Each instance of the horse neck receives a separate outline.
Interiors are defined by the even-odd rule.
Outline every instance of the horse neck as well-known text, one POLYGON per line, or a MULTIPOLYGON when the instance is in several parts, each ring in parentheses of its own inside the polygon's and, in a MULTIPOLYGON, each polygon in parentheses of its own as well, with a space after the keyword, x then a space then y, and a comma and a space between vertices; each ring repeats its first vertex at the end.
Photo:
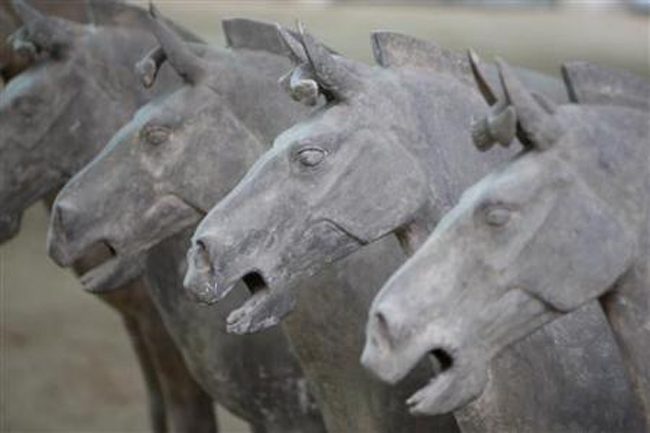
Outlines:
POLYGON ((416 249, 421 241, 433 230, 440 218, 456 204, 464 191, 485 176, 499 163, 513 156, 519 146, 515 142, 509 150, 499 147, 484 153, 478 151, 474 146, 471 134, 471 126, 473 121, 481 118, 487 114, 489 108, 477 91, 454 76, 422 70, 415 74, 411 71, 405 74, 404 87, 410 96, 410 116, 415 122, 410 124, 413 132, 402 141, 403 145, 420 163, 427 177, 430 188, 430 200, 424 207, 420 215, 415 216, 416 223, 406 228, 406 232, 398 233, 401 242, 407 252, 416 249))
POLYGON ((569 164, 582 183, 598 197, 628 230, 634 230, 634 238, 639 240, 637 254, 629 268, 600 300, 618 342, 629 377, 644 409, 646 420, 650 428, 650 367, 647 361, 650 354, 650 256, 648 237, 650 229, 649 206, 650 177, 649 170, 650 157, 649 128, 647 122, 647 112, 618 107, 576 106, 562 107, 558 117, 562 119, 568 131, 562 141, 567 147, 557 149, 559 159, 569 164))
POLYGON ((291 65, 285 57, 259 50, 238 49, 230 51, 225 55, 221 56, 221 77, 217 77, 218 90, 225 98, 231 110, 237 117, 266 147, 266 151, 277 135, 305 118, 310 109, 292 100, 285 91, 278 83, 278 79, 290 69, 291 65))
POLYGON ((647 122, 647 112, 627 108, 608 106, 565 106, 561 113, 567 124, 568 134, 574 134, 567 142, 570 147, 560 150, 561 157, 570 163, 580 179, 630 227, 634 227, 640 239, 644 235, 648 222, 648 197, 650 150, 650 128, 647 122))

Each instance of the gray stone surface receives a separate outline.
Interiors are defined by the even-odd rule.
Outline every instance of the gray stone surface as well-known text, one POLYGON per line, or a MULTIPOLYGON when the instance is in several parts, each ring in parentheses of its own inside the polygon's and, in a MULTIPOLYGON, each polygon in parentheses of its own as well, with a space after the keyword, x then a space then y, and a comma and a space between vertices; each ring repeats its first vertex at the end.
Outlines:
MULTIPOLYGON (((231 310, 249 297, 243 284, 238 284, 229 300, 207 308, 190 301, 180 286, 185 270, 184 256, 190 238, 182 232, 192 228, 213 204, 229 192, 277 134, 307 115, 309 110, 289 98, 277 83, 278 77, 292 67, 283 54, 286 50, 274 27, 245 20, 232 20, 223 24, 234 50, 212 50, 201 59, 194 58, 167 32, 162 39, 168 61, 189 81, 184 88, 142 108, 114 138, 105 153, 69 182, 57 199, 50 241, 57 260, 68 261, 101 239, 109 243, 119 255, 133 256, 172 236, 176 237, 154 248, 148 267, 157 302, 193 370, 213 394, 226 396, 221 402, 238 415, 286 423, 293 418, 297 430, 299 426, 295 413, 311 409, 276 391, 283 385, 295 389, 300 382, 294 361, 286 356, 286 343, 280 328, 252 336, 227 335, 225 320, 231 310)), ((363 323, 373 293, 403 258, 393 241, 376 245, 374 251, 350 260, 331 273, 301 282, 302 292, 322 294, 302 303, 294 321, 284 327, 322 410, 329 431, 428 432, 439 427, 440 431, 458 431, 451 417, 416 419, 410 416, 402 402, 429 373, 426 365, 401 387, 388 387, 365 372, 358 361, 363 343, 363 323), (347 293, 360 292, 360 296, 347 302, 347 311, 329 298, 344 299, 347 293)), ((159 57, 156 53, 142 68, 148 83, 159 57)), ((255 279, 248 280, 248 290, 256 290, 255 279)), ((287 297, 288 305, 293 305, 293 297, 287 297)))
MULTIPOLYGON (((190 175, 186 168, 199 162, 214 174, 223 176, 226 181, 238 171, 237 165, 245 162, 258 144, 254 133, 271 126, 260 121, 253 132, 240 124, 255 117, 254 109, 245 114, 252 116, 243 120, 219 96, 244 103, 245 95, 239 91, 248 77, 248 101, 257 101, 258 91, 269 85, 268 75, 286 67, 283 58, 261 50, 241 53, 227 50, 200 49, 202 57, 196 54, 197 47, 188 45, 160 19, 152 7, 152 29, 160 45, 137 64, 144 87, 150 87, 159 79, 157 69, 167 63, 183 81, 183 86, 144 106, 113 138, 102 155, 74 177, 62 190, 54 206, 49 241, 50 253, 57 262, 66 266, 100 242, 109 245, 117 261, 122 262, 145 256, 151 246, 191 225, 201 214, 201 202, 209 197, 210 191, 203 192, 204 197, 193 194, 201 177, 187 180, 182 174, 190 175), (227 152, 233 141, 240 141, 241 147, 231 149, 232 159, 225 154, 223 167, 216 167, 213 162, 222 152, 227 152), (180 145, 186 141, 195 146, 203 146, 206 153, 200 154, 180 145), (223 140, 223 146, 212 146, 211 138, 218 132, 223 140), (107 228, 116 231, 117 237, 106 232, 107 228), (140 243, 134 238, 141 233, 140 243), (187 112, 195 117, 183 116, 187 112)), ((284 432, 322 432, 323 428, 318 410, 310 396, 299 366, 279 329, 248 340, 225 333, 223 321, 215 311, 199 308, 184 297, 178 287, 185 249, 174 245, 186 245, 187 241, 181 236, 177 242, 164 246, 148 260, 150 292, 161 315, 193 374, 216 401, 250 423, 255 431, 284 432)), ((289 119, 300 107, 277 114, 289 119)))
MULTIPOLYGON (((291 287, 299 275, 310 274, 364 246, 395 232, 408 253, 418 248, 443 215, 456 203, 462 191, 514 153, 498 149, 485 155, 465 151, 472 141, 469 121, 482 118, 486 107, 473 83, 470 65, 466 57, 402 35, 380 33, 373 37, 375 55, 384 67, 370 67, 331 53, 310 35, 303 32, 297 41, 283 34, 299 67, 285 80, 296 99, 314 99, 306 83, 311 79, 329 104, 276 138, 273 148, 260 158, 236 188, 212 209, 195 232, 186 284, 190 291, 208 303, 223 298, 238 279, 254 276, 264 295, 257 294, 230 315, 230 328, 239 332, 254 324, 274 323, 287 312, 286 299, 292 296, 291 287)), ((572 314, 571 320, 537 332, 490 369, 494 393, 456 415, 464 431, 606 431, 638 427, 640 416, 623 373, 620 356, 598 305, 572 314), (602 338, 602 346, 585 344, 586 350, 567 352, 558 334, 585 342, 597 335, 602 338), (586 380, 584 388, 571 385, 577 374, 586 380), (512 386, 509 379, 514 376, 526 378, 512 386)), ((445 367, 447 356, 432 357, 440 369, 445 367)), ((531 80, 547 90, 548 81, 531 80)), ((364 296, 354 291, 346 296, 364 296)))
MULTIPOLYGON (((103 2, 89 6, 98 25, 83 25, 41 14, 22 1, 14 4, 25 25, 13 37, 14 46, 29 48, 35 57, 29 68, 11 80, 0 96, 0 241, 5 242, 18 232, 23 211, 36 201, 43 199, 48 202, 65 181, 97 154, 121 124, 127 121, 138 106, 155 97, 161 91, 181 84, 173 74, 162 74, 159 85, 150 90, 143 90, 132 74, 132 65, 155 41, 145 28, 133 25, 126 17, 141 17, 144 11, 116 2, 103 2)), ((149 408, 153 431, 166 431, 168 421, 174 429, 211 432, 215 430, 211 400, 191 377, 153 305, 143 283, 134 279, 141 270, 139 261, 126 262, 111 274, 86 272, 105 259, 107 252, 99 248, 81 257, 72 265, 89 289, 119 312, 123 319, 143 372, 149 396, 149 408)))
MULTIPOLYGON (((493 111, 511 109, 516 113, 518 139, 526 145, 523 151, 468 189, 418 252, 389 280, 374 302, 370 315, 364 363, 384 379, 393 382, 426 352, 446 353, 450 366, 410 399, 415 411, 432 414, 460 408, 481 394, 488 380, 487 369, 491 359, 520 338, 598 298, 623 354, 622 359, 646 416, 646 425, 618 425, 617 431, 645 431, 649 428, 650 374, 650 283, 648 254, 650 127, 647 100, 639 105, 650 93, 650 84, 624 74, 584 64, 566 65, 565 74, 574 102, 593 102, 607 105, 556 105, 542 100, 523 86, 509 66, 501 62, 499 66, 504 95, 493 111)), ((570 383, 578 387, 586 376, 584 369, 570 383)), ((596 334, 593 340, 582 343, 601 347, 596 334)))

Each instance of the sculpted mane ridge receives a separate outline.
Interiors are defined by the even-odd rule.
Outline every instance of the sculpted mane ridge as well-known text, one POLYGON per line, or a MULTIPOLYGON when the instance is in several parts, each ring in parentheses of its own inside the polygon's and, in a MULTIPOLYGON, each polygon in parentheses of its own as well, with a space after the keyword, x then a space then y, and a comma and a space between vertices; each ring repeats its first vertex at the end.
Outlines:
POLYGON ((618 105, 645 110, 650 110, 650 82, 628 72, 607 68, 586 62, 567 62, 562 67, 562 73, 569 95, 571 102, 583 104, 618 105))
MULTIPOLYGON (((143 8, 129 4, 122 0, 86 0, 86 8, 89 21, 98 26, 111 26, 140 28, 149 29, 150 23, 148 16, 148 12, 143 8)), ((165 22, 177 32, 186 41, 199 43, 203 41, 190 31, 183 27, 165 18, 165 22)))
POLYGON ((287 55, 287 50, 277 31, 276 25, 271 23, 243 18, 233 18, 222 20, 222 27, 226 40, 226 46, 235 49, 244 49, 264 51, 274 54, 285 56, 287 55))
POLYGON ((469 63, 465 55, 454 51, 442 48, 434 43, 395 32, 383 31, 379 31, 371 33, 371 42, 374 59, 380 66, 388 68, 413 67, 429 68, 441 73, 445 73, 455 76, 466 84, 473 86, 471 71, 469 63))

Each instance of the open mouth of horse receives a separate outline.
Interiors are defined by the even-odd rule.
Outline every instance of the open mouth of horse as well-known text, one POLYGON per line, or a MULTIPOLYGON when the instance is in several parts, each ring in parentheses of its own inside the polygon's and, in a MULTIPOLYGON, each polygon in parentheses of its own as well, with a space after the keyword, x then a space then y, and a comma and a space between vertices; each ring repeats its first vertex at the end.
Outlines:
POLYGON ((270 288, 262 274, 257 271, 246 273, 242 278, 251 295, 244 303, 241 307, 231 312, 227 319, 227 329, 229 333, 242 334, 258 332, 269 328, 277 324, 289 313, 294 309, 296 303, 294 295, 290 290, 282 288, 270 288))
POLYGON ((420 389, 407 399, 406 403, 412 415, 438 415, 451 412, 463 407, 482 394, 489 380, 488 370, 483 358, 486 354, 471 352, 465 353, 460 357, 457 350, 451 350, 447 348, 437 348, 430 351, 425 355, 433 362, 436 372, 426 385, 420 389))
POLYGON ((118 254, 117 250, 107 240, 102 240, 91 245, 82 252, 76 262, 82 269, 83 274, 80 277, 80 281, 86 291, 94 293, 104 293, 115 289, 127 282, 137 277, 141 272, 141 264, 138 258, 127 255, 118 254))
POLYGON ((452 351, 444 348, 439 347, 428 351, 420 360, 425 360, 429 362, 433 369, 433 376, 426 385, 417 391, 407 399, 406 403, 409 409, 412 414, 424 414, 431 402, 439 399, 441 395, 445 392, 456 375, 455 366, 455 360, 452 351))
MULTIPOLYGON (((261 331, 277 324, 295 308, 297 301, 290 280, 298 275, 309 276, 316 272, 308 264, 302 263, 293 272, 292 278, 276 278, 272 280, 268 278, 259 270, 251 270, 241 277, 251 293, 251 297, 239 308, 231 312, 227 320, 227 328, 229 332, 241 334, 261 331)), ((313 223, 302 235, 305 244, 303 255, 308 256, 317 250, 319 256, 324 257, 323 263, 331 263, 357 249, 362 245, 361 241, 348 233, 335 223, 329 220, 321 220, 313 223)))

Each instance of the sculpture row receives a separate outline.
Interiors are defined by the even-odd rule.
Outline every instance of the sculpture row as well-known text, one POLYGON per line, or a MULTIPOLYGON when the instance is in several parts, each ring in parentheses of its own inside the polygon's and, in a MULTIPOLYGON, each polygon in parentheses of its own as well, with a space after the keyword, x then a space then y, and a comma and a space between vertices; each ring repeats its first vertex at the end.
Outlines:
POLYGON ((564 82, 498 61, 495 65, 403 35, 382 31, 371 36, 377 67, 339 56, 300 27, 297 32, 244 18, 223 21, 228 48, 209 46, 157 14, 117 2, 91 7, 94 24, 83 25, 44 15, 20 0, 13 2, 25 25, 12 36, 13 46, 33 59, 33 65, 10 81, 0 95, 0 239, 7 240, 18 231, 21 212, 38 199, 48 200, 52 207, 47 249, 58 264, 75 268, 85 288, 118 309, 132 337, 148 384, 153 431, 216 431, 212 399, 247 421, 255 432, 575 432, 645 431, 650 421, 650 211, 649 83, 629 74, 582 63, 564 65, 564 82))

